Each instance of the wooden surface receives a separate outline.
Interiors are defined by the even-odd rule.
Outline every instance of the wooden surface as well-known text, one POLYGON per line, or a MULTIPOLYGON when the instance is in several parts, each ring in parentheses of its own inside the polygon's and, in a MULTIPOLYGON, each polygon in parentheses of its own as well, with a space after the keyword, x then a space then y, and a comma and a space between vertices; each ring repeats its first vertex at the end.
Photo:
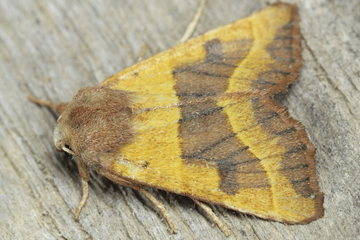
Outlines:
MULTIPOLYGON (((1 0, 0 6, 0 239, 224 239, 225 235, 213 222, 207 214, 187 198, 155 189, 149 191, 166 206, 179 234, 170 234, 168 225, 159 211, 141 194, 128 188, 117 185, 95 173, 91 174, 89 199, 81 214, 79 223, 74 220, 74 211, 81 197, 81 183, 76 164, 68 155, 54 152, 52 135, 57 115, 45 107, 40 107, 28 101, 28 95, 55 102, 68 101, 80 87, 95 85, 111 75, 134 63, 145 44, 149 46, 146 57, 171 47, 180 39, 200 3, 193 0, 164 1, 72 0, 37 1, 33 0, 1 0)), ((289 107, 292 116, 304 124, 312 141, 317 148, 316 160, 320 187, 325 194, 325 217, 306 225, 288 225, 261 219, 215 206, 211 206, 220 219, 230 228, 232 235, 227 239, 360 239, 360 134, 359 130, 360 110, 360 3, 356 0, 347 1, 335 0, 297 0, 301 21, 304 65, 299 82, 292 84, 289 94, 280 99, 281 103, 289 107)), ((273 1, 219 0, 208 0, 196 31, 195 36, 243 17, 273 1)))

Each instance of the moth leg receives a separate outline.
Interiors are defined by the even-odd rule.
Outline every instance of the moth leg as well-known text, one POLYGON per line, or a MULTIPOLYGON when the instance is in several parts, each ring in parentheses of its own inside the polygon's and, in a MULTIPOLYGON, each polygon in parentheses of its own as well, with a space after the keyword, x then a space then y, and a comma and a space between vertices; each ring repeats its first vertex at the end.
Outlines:
POLYGON ((173 223, 164 205, 160 202, 153 196, 147 191, 144 189, 142 189, 138 191, 140 191, 155 205, 162 213, 168 222, 173 232, 173 233, 177 233, 173 223))
MULTIPOLYGON (((188 40, 192 35, 197 25, 203 11, 206 0, 201 0, 199 7, 197 10, 197 11, 192 20, 188 26, 179 42, 180 43, 182 43, 188 40)), ((144 45, 138 58, 137 62, 138 62, 142 61, 148 47, 147 45, 144 45)))
MULTIPOLYGON (((192 20, 188 26, 179 42, 180 43, 182 43, 188 40, 192 35, 195 30, 196 27, 201 16, 206 0, 201 0, 199 8, 198 7, 197 11, 192 20)), ((148 47, 147 45, 144 45, 138 58, 137 62, 138 62, 142 61, 146 51, 148 47)))
POLYGON ((197 25, 202 13, 202 11, 204 7, 206 0, 201 0, 199 8, 198 7, 197 11, 192 20, 188 26, 185 32, 179 42, 182 43, 188 40, 192 35, 197 25))
POLYGON ((123 186, 127 186, 135 190, 142 192, 162 213, 168 222, 174 234, 175 232, 176 234, 176 230, 172 221, 164 205, 161 203, 153 196, 147 191, 144 188, 144 186, 134 183, 133 183, 115 175, 101 168, 99 168, 95 170, 100 174, 106 177, 112 181, 123 186))
POLYGON ((148 48, 147 44, 146 46, 145 44, 142 48, 142 49, 137 60, 137 62, 139 62, 143 60, 146 52, 148 48))
POLYGON ((88 193, 88 188, 89 174, 89 170, 87 166, 83 161, 81 157, 78 157, 77 159, 78 167, 81 179, 82 179, 82 183, 83 193, 82 198, 76 210, 75 217, 76 220, 79 220, 79 217, 81 210, 85 204, 89 194, 88 193))
POLYGON ((32 96, 29 96, 28 99, 33 102, 38 104, 46 106, 52 108, 59 114, 61 114, 66 108, 68 104, 69 103, 65 103, 55 104, 49 101, 46 101, 38 99, 32 96))
POLYGON ((88 182, 82 179, 82 182, 83 194, 82 198, 76 210, 75 217, 76 220, 79 220, 79 217, 81 210, 85 204, 88 197, 88 182))
POLYGON ((217 224, 220 227, 227 237, 231 234, 230 233, 224 224, 222 223, 211 209, 211 208, 204 203, 192 198, 194 202, 198 204, 204 211, 208 213, 217 224))

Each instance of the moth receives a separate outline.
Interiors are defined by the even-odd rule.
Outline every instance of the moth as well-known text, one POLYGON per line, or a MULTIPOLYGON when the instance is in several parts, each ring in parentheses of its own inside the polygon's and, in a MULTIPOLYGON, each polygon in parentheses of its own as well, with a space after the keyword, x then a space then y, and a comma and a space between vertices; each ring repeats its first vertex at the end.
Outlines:
POLYGON ((57 105, 32 99, 37 102, 53 107, 60 114, 54 132, 54 143, 57 150, 66 152, 76 157, 83 188, 83 196, 76 212, 77 220, 88 196, 89 167, 118 184, 140 191, 154 203, 163 214, 174 232, 175 228, 164 206, 145 189, 151 187, 190 197, 211 216, 228 236, 229 232, 205 203, 209 203, 263 218, 293 224, 305 224, 323 216, 323 196, 318 186, 315 164, 315 148, 309 139, 301 123, 293 119, 285 108, 277 105, 274 99, 275 94, 287 91, 288 85, 297 80, 302 63, 299 18, 296 6, 283 3, 278 3, 264 8, 241 20, 208 32, 132 66, 112 76, 97 86, 80 89, 70 102, 57 105))

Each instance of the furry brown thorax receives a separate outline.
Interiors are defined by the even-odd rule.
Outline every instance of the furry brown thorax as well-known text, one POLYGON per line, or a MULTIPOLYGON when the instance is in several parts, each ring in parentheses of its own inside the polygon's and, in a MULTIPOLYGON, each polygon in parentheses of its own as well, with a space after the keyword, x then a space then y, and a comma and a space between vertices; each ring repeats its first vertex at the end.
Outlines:
POLYGON ((97 86, 95 87, 87 87, 80 89, 70 102, 67 104, 65 109, 57 120, 57 124, 54 133, 54 142, 57 149, 68 152, 78 157, 82 157, 85 162, 90 159, 94 160, 98 160, 103 154, 115 152, 121 146, 132 141, 134 136, 133 125, 132 127, 131 118, 133 113, 132 108, 133 96, 131 92, 116 90, 97 86))

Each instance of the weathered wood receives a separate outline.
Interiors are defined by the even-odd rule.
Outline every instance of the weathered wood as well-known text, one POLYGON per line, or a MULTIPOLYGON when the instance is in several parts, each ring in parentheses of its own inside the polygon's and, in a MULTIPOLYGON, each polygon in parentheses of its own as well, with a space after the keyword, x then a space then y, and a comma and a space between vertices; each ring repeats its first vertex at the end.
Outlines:
MULTIPOLYGON (((40 107, 28 101, 28 95, 56 102, 69 100, 79 88, 99 83, 107 77, 134 63, 145 44, 149 46, 146 57, 173 46, 179 40, 198 7, 199 1, 186 0, 168 1, 153 0, 144 1, 91 0, 87 1, 1 0, 0 5, 0 213, 0 239, 224 239, 225 235, 213 222, 208 215, 188 198, 156 190, 150 190, 167 208, 178 231, 175 235, 170 234, 168 225, 158 210, 140 193, 115 184, 92 172, 90 183, 90 197, 81 214, 79 223, 75 221, 74 211, 81 197, 81 183, 75 162, 65 155, 54 152, 52 134, 57 116, 44 107, 40 107)), ((360 159, 360 134, 359 130, 360 108, 360 57, 360 6, 357 0, 342 1, 318 0, 297 0, 301 19, 304 65, 299 82, 293 84, 288 95, 281 99, 281 103, 288 106, 292 116, 303 123, 317 149, 317 170, 321 189, 325 194, 325 217, 306 225, 289 225, 260 219, 215 206, 211 206, 220 219, 230 228, 232 234, 229 239, 356 239, 360 234, 360 159)), ((196 31, 196 35, 243 17, 265 5, 267 1, 254 1, 208 0, 196 31)))

